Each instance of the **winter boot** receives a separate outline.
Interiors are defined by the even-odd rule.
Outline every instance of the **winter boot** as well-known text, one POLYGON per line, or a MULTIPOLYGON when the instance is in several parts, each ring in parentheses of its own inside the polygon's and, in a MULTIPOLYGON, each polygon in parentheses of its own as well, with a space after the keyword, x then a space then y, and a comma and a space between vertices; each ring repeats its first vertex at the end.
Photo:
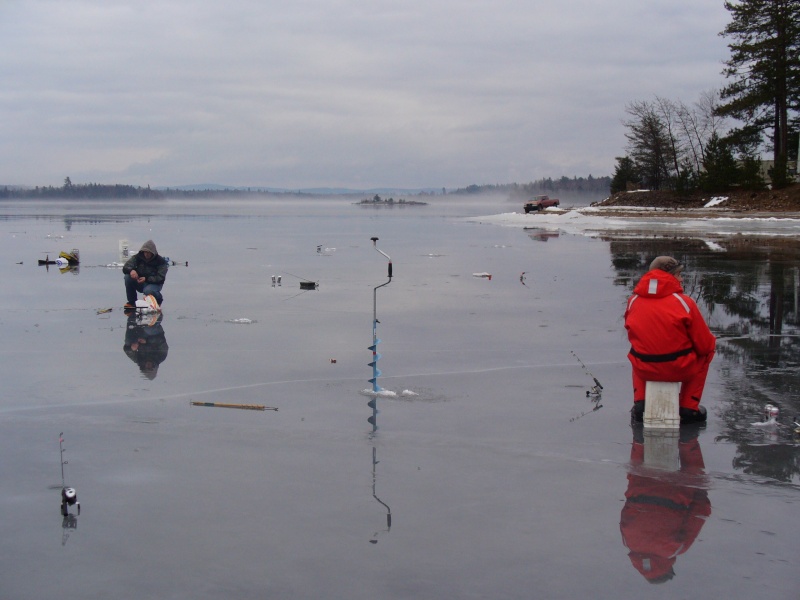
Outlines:
POLYGON ((679 408, 680 424, 705 423, 707 419, 707 412, 704 406, 699 406, 697 410, 690 409, 682 407, 679 408))

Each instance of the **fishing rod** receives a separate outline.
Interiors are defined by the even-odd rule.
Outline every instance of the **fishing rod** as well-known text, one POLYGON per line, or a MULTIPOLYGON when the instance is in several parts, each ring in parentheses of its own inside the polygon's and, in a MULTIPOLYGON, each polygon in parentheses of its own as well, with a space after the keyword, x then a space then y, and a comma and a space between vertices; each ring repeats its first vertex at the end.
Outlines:
MULTIPOLYGON (((153 304, 148 303, 146 306, 136 305, 133 306, 129 305, 123 305, 122 310, 126 313, 132 313, 134 312, 140 315, 149 314, 161 313, 161 307, 157 303, 153 304)), ((108 308, 100 308, 96 309, 96 315, 105 314, 113 311, 113 306, 108 308)), ((152 302, 156 302, 154 298, 152 302)))
POLYGON ((596 385, 591 388, 586 392, 586 396, 594 395, 599 397, 601 395, 603 387, 600 383, 598 379, 592 374, 583 362, 577 355, 574 351, 570 350, 571 353, 576 359, 586 373, 592 378, 596 385))
POLYGON ((267 410, 278 411, 278 407, 268 407, 263 405, 251 404, 226 403, 214 402, 210 402, 190 401, 191 406, 228 408, 248 410, 254 410, 265 411, 267 410))
POLYGON ((67 487, 65 483, 64 465, 68 464, 63 455, 65 451, 63 444, 64 440, 63 436, 63 432, 59 433, 60 456, 62 480, 61 496, 62 500, 61 505, 61 514, 66 518, 69 514, 69 506, 76 506, 78 515, 80 514, 80 504, 77 500, 77 495, 76 490, 72 487, 67 487))
POLYGON ((302 281, 310 281, 310 279, 299 276, 292 273, 286 272, 287 271, 282 271, 282 273, 286 274, 301 280, 302 281))

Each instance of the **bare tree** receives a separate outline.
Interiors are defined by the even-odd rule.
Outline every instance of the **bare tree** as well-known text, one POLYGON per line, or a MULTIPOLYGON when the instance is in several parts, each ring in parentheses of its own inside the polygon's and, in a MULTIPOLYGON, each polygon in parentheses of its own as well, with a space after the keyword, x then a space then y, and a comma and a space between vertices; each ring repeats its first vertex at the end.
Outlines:
POLYGON ((678 105, 669 99, 656 96, 654 105, 663 122, 669 146, 668 158, 672 160, 671 171, 671 175, 676 175, 680 173, 681 169, 679 164, 684 156, 684 148, 683 140, 678 137, 679 128, 678 109, 678 105))

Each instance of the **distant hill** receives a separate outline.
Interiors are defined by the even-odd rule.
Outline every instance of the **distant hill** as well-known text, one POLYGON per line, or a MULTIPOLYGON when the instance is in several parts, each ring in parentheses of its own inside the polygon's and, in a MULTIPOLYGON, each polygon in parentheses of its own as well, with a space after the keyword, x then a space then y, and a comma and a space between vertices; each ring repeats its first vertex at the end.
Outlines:
POLYGON ((161 186, 154 189, 164 192, 171 191, 200 192, 206 191, 215 192, 260 193, 297 194, 312 195, 368 195, 380 194, 413 195, 442 193, 442 188, 392 188, 388 187, 364 189, 323 187, 291 189, 262 186, 232 186, 210 183, 203 184, 193 184, 177 186, 161 186))
POLYGON ((507 194, 512 198, 523 198, 542 193, 557 193, 574 192, 578 193, 591 192, 597 192, 608 193, 610 189, 611 176, 595 177, 590 175, 586 177, 574 177, 570 178, 563 176, 557 179, 549 178, 544 178, 524 184, 513 183, 509 184, 500 184, 472 185, 449 192, 459 194, 469 194, 502 193, 507 194))

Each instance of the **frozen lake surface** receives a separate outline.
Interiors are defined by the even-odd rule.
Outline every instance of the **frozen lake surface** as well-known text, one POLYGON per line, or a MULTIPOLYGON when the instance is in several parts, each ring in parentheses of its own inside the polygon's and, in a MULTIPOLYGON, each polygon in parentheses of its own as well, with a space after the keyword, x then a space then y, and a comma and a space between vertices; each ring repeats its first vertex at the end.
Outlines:
POLYGON ((614 220, 587 213, 527 215, 506 200, 431 198, 427 206, 359 207, 350 198, 264 200, 66 203, 3 203, 0 314, 2 329, 0 424, 2 533, 0 599, 38 598, 364 598, 797 598, 800 591, 800 450, 792 421, 800 411, 800 333, 797 326, 800 247, 797 221, 749 223, 614 220), (631 382, 622 312, 634 282, 658 254, 672 254, 688 265, 684 282, 720 339, 703 400, 710 414, 707 428, 673 437, 644 435, 630 427, 631 382), (164 315, 155 323, 127 319, 118 245, 124 239, 135 250, 149 238, 174 262, 164 288, 164 315), (76 489, 82 513, 61 517, 60 431, 64 437, 66 483, 76 489), (376 427, 371 406, 373 309, 381 357, 376 427), (79 248, 82 265, 75 272, 37 265, 38 259, 79 248), (200 406, 191 403, 259 404, 279 410, 259 411, 200 406), (371 237, 392 260, 393 277, 387 286, 387 258, 374 249, 371 237), (764 423, 768 403, 780 410, 774 424, 764 423), (595 378, 603 385, 601 398, 587 397, 595 378), (301 280, 319 284, 313 291, 300 289, 301 280))

